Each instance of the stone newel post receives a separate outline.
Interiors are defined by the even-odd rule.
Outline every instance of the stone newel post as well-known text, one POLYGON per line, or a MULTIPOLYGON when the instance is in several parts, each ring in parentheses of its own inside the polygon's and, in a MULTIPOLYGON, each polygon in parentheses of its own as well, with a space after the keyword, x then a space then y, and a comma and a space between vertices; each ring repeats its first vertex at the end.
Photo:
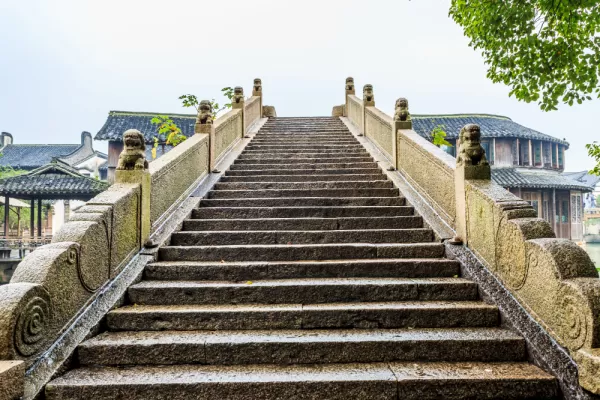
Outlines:
POLYGON ((141 132, 134 129, 129 129, 123 135, 123 150, 119 156, 118 162, 115 173, 115 183, 130 184, 139 184, 141 192, 139 217, 140 225, 140 248, 147 244, 150 235, 151 227, 150 201, 151 189, 151 177, 148 169, 149 165, 146 156, 145 138, 141 132))
POLYGON ((241 137, 244 137, 245 131, 245 100, 244 95, 243 88, 237 85, 234 89, 234 94, 232 98, 232 109, 240 109, 241 111, 242 126, 241 137))
POLYGON ((343 116, 348 117, 348 107, 349 103, 348 98, 349 95, 355 95, 355 86, 353 77, 347 77, 346 79, 345 92, 345 104, 343 114, 343 116))
POLYGON ((485 151, 481 145, 480 141, 481 137, 480 127, 475 124, 468 124, 462 128, 460 132, 458 148, 458 153, 456 161, 455 178, 456 210, 456 237, 452 239, 451 243, 458 244, 463 243, 468 245, 467 215, 466 188, 465 182, 468 180, 491 180, 491 169, 485 155, 485 151))
POLYGON ((366 113, 366 107, 375 107, 375 102, 373 90, 373 86, 370 84, 366 84, 363 88, 363 124, 362 131, 365 137, 367 136, 366 113))
POLYGON ((256 96, 260 97, 260 118, 264 118, 263 107, 263 97, 262 86, 262 82, 260 78, 255 78, 254 80, 252 96, 256 96))
POLYGON ((198 114, 195 125, 195 134, 209 134, 209 170, 212 172, 218 171, 215 168, 215 138, 214 115, 211 103, 209 100, 203 100, 200 102, 198 114))
POLYGON ((409 111, 408 100, 405 98, 398 98, 395 103, 395 110, 394 119, 392 125, 393 155, 393 168, 390 168, 390 170, 394 170, 398 168, 398 153, 397 148, 398 134, 398 130, 403 129, 412 129, 412 122, 411 117, 409 111))

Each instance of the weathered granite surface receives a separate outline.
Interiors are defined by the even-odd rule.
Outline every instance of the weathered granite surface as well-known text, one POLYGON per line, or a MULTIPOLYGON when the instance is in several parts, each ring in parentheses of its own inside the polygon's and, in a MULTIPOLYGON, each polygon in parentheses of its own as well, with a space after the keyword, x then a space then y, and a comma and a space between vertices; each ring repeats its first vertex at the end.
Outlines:
POLYGON ((18 400, 23 396, 24 392, 25 363, 21 361, 0 361, 0 399, 5 400, 18 400))

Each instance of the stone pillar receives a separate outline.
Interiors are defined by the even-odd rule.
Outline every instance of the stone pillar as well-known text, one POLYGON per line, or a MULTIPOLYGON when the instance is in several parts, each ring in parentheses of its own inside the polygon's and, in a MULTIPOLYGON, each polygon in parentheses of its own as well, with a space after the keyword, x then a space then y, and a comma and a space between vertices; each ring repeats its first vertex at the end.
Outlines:
POLYGON ((9 230, 9 214, 10 210, 9 203, 9 196, 5 196, 4 205, 4 235, 6 240, 8 238, 9 230))
POLYGON ((395 110, 394 119, 392 125, 393 155, 392 153, 393 161, 393 167, 388 170, 396 170, 398 166, 397 141, 398 135, 398 130, 403 129, 412 129, 412 122, 411 117, 409 111, 409 106, 407 98, 398 98, 395 103, 395 110))
POLYGON ((115 184, 138 184, 140 187, 140 205, 138 218, 140 230, 139 235, 139 246, 140 248, 149 243, 151 227, 150 207, 151 185, 151 179, 148 167, 148 162, 145 157, 145 140, 143 135, 138 130, 130 129, 125 132, 123 136, 124 149, 120 155, 117 167, 115 173, 115 184))
POLYGON ((202 100, 199 107, 199 111, 195 126, 195 134, 209 134, 209 170, 212 172, 218 172, 215 168, 215 140, 214 117, 212 106, 209 100, 202 100))
POLYGON ((256 78, 254 79, 252 96, 255 96, 260 97, 260 117, 262 118, 264 117, 263 108, 263 101, 262 82, 260 78, 256 78))
POLYGON ((345 92, 345 104, 343 112, 343 116, 348 117, 348 107, 349 103, 348 98, 349 95, 355 95, 355 88, 354 81, 353 77, 347 77, 346 79, 345 92))
POLYGON ((460 145, 458 149, 455 174, 456 216, 456 237, 452 239, 451 243, 458 244, 463 243, 467 246, 468 242, 467 218, 466 185, 467 180, 491 180, 491 169, 486 157, 485 152, 480 143, 481 134, 479 126, 474 124, 468 124, 460 131, 460 145))
POLYGON ((33 239, 35 235, 34 225, 35 225, 34 221, 35 221, 34 217, 35 213, 35 201, 36 200, 32 199, 30 201, 30 238, 33 239))
POLYGON ((241 111, 242 125, 242 129, 240 137, 244 137, 245 131, 245 101, 244 97, 243 88, 237 85, 234 89, 234 94, 232 98, 232 109, 240 109, 241 111))
POLYGON ((37 208, 37 234, 40 239, 42 236, 42 199, 38 199, 37 208))
POLYGON ((367 132, 366 127, 367 127, 366 120, 366 107, 375 107, 375 102, 373 90, 373 86, 370 84, 366 84, 363 88, 363 132, 364 136, 367 136, 367 132))

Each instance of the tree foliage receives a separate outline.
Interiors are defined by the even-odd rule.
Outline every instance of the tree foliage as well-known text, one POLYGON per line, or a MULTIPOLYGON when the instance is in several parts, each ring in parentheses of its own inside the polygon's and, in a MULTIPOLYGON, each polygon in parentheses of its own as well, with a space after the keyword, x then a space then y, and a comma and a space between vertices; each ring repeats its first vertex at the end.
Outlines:
MULTIPOLYGON (((168 115, 157 115, 151 119, 151 124, 157 125, 157 129, 158 135, 166 137, 165 144, 174 146, 178 145, 187 139, 185 135, 183 135, 181 130, 168 115)), ((156 157, 156 153, 159 142, 158 136, 154 136, 154 144, 152 150, 152 156, 154 160, 156 157)))
POLYGON ((432 143, 437 146, 439 147, 443 145, 445 146, 452 147, 453 145, 449 142, 446 139, 447 134, 444 129, 444 125, 437 125, 432 131, 431 135, 432 137, 432 143))
MULTIPOLYGON (((215 119, 219 113, 232 107, 231 101, 233 97, 234 93, 234 88, 230 87, 226 87, 221 89, 222 94, 229 100, 229 103, 225 103, 222 107, 219 104, 215 99, 211 99, 211 104, 213 111, 213 119, 215 119)), ((198 113, 199 109, 199 101, 196 95, 187 94, 179 97, 182 102, 184 107, 194 107, 198 113)))
POLYGON ((597 143, 599 142, 594 141, 594 142, 590 144, 586 144, 586 148, 588 151, 588 155, 594 159, 596 163, 596 165, 593 169, 588 172, 591 174, 596 175, 600 175, 600 144, 597 143))
POLYGON ((592 99, 594 95, 600 98, 600 1, 596 0, 452 0, 449 14, 464 30, 465 35, 471 40, 470 46, 481 51, 488 67, 487 77, 496 83, 503 83, 511 88, 510 95, 522 101, 529 102, 537 101, 543 111, 556 110, 560 103, 571 105, 592 99))

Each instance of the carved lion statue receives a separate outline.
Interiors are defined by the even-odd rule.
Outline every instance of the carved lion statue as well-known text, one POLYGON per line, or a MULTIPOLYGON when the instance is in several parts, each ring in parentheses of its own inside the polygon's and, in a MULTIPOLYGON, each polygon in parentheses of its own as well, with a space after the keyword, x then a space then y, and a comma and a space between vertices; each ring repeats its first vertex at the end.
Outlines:
POLYGON ((244 99, 243 87, 237 86, 234 89, 234 93, 232 99, 232 103, 239 103, 243 101, 244 99))
POLYGON ((146 159, 145 152, 146 148, 145 143, 145 139, 141 132, 135 129, 131 129, 126 131, 123 135, 124 148, 119 157, 117 168, 117 170, 143 170, 148 168, 148 163, 146 159))
POLYGON ((464 165, 477 166, 485 166, 489 165, 485 155, 485 151, 481 145, 481 134, 480 127, 475 124, 467 124, 460 132, 460 137, 459 153, 457 159, 457 165, 460 166, 464 165))
POLYGON ((395 104, 395 109, 394 120, 397 121, 411 121, 411 117, 408 108, 408 100, 405 98, 398 98, 395 104))
POLYGON ((348 77, 346 80, 346 91, 354 91, 355 89, 354 79, 352 77, 348 77))
POLYGON ((369 102, 375 101, 374 100, 373 86, 370 84, 366 84, 363 88, 363 100, 369 102))
POLYGON ((255 95, 262 92, 262 82, 260 78, 256 78, 255 80, 254 78, 253 94, 255 94, 255 95))
POLYGON ((212 124, 213 122, 213 112, 211 103, 207 100, 202 100, 200 103, 199 107, 199 111, 197 121, 197 123, 202 124, 212 124))

